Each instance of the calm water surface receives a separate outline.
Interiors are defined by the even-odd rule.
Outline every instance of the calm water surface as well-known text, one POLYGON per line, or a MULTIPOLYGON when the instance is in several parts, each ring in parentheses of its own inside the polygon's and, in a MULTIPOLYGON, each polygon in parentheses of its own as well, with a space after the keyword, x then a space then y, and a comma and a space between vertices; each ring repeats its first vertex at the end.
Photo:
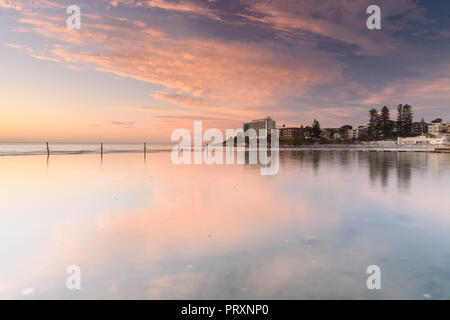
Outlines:
POLYGON ((172 165, 169 152, 149 153, 145 162, 142 154, 107 154, 102 159, 96 154, 45 156, 0 156, 0 298, 57 298, 70 299, 93 298, 206 299, 278 299, 359 298, 450 299, 450 154, 400 153, 282 151, 280 155, 280 170, 276 176, 261 176, 257 165, 172 165), (77 264, 82 269, 82 289, 71 291, 66 288, 66 267, 77 264), (382 273, 382 290, 368 290, 366 268, 374 264, 380 266, 382 273))

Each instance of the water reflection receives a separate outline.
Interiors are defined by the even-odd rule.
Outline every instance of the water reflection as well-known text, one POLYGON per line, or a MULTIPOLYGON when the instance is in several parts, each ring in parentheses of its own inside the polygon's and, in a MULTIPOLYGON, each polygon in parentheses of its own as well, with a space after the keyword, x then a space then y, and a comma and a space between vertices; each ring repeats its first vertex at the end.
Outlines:
POLYGON ((370 170, 369 171, 371 181, 374 183, 379 179, 380 179, 382 186, 386 187, 388 183, 389 174, 394 165, 394 164, 391 158, 385 154, 377 152, 378 153, 374 153, 368 154, 368 158, 369 166, 370 170))
POLYGON ((280 155, 280 170, 276 176, 260 176, 259 165, 173 165, 169 153, 147 153, 147 162, 141 154, 107 154, 99 171, 98 155, 52 156, 47 173, 45 156, 0 157, 0 195, 0 252, 2 259, 0 274, 0 298, 29 298, 20 293, 27 288, 34 288, 33 298, 152 298, 159 299, 340 298, 425 298, 449 298, 450 224, 448 191, 450 186, 450 157, 444 154, 376 153, 345 151, 282 151, 280 155), (382 290, 376 292, 365 289, 366 266, 378 264, 383 272, 382 290), (67 265, 80 265, 83 276, 81 292, 69 291, 65 286, 67 265))
POLYGON ((412 176, 414 171, 419 174, 426 170, 430 169, 433 173, 440 170, 448 170, 450 166, 450 157, 436 154, 412 152, 367 152, 361 151, 357 152, 349 150, 337 151, 283 151, 280 155, 280 165, 286 167, 296 163, 302 166, 306 164, 310 166, 316 174, 323 163, 329 169, 328 165, 339 165, 341 169, 350 169, 356 165, 368 169, 371 184, 380 182, 383 187, 387 187, 390 182, 392 182, 394 174, 396 178, 396 184, 400 191, 407 191, 411 183, 412 176))

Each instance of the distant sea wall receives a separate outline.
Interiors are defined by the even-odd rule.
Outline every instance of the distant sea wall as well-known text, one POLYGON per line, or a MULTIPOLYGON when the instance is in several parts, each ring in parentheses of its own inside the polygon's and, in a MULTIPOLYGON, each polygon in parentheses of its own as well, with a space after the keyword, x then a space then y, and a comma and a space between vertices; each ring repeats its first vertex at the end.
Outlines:
POLYGON ((344 151, 351 151, 349 150, 358 151, 377 151, 396 152, 445 152, 450 149, 450 145, 399 145, 395 143, 391 144, 380 144, 375 142, 371 143, 349 144, 318 144, 312 145, 298 146, 280 145, 280 150, 305 150, 344 151))

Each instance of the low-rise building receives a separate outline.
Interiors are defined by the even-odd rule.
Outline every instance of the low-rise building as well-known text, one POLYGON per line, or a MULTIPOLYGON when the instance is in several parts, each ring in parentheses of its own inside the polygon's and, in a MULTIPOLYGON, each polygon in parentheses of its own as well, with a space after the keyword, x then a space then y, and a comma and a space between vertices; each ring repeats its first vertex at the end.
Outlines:
POLYGON ((284 126, 281 128, 279 128, 279 138, 282 139, 294 139, 300 136, 303 136, 304 134, 304 129, 299 127, 284 127, 284 126))
POLYGON ((414 137, 398 138, 398 142, 397 140, 398 145, 429 145, 427 144, 434 145, 445 144, 448 142, 447 137, 435 137, 429 134, 425 135, 414 137))
POLYGON ((448 123, 438 122, 434 122, 429 125, 428 130, 429 133, 437 137, 447 136, 448 129, 447 129, 449 124, 448 123))
POLYGON ((337 134, 339 129, 337 128, 324 128, 321 130, 321 134, 320 132, 319 137, 329 139, 333 139, 335 135, 336 134, 337 134))
POLYGON ((309 126, 305 126, 307 127, 301 128, 304 130, 304 134, 305 138, 312 138, 313 134, 313 128, 309 126))
POLYGON ((364 136, 367 135, 368 131, 368 127, 367 125, 365 126, 359 126, 352 130, 353 138, 355 139, 359 139, 364 136))
POLYGON ((429 125, 427 123, 423 122, 414 122, 412 125, 412 132, 413 136, 419 136, 428 133, 428 129, 429 125))
POLYGON ((450 142, 450 123, 446 123, 446 128, 447 138, 450 142))
POLYGON ((352 139, 353 137, 353 127, 349 125, 345 125, 340 128, 339 127, 338 134, 338 138, 341 139, 352 139))

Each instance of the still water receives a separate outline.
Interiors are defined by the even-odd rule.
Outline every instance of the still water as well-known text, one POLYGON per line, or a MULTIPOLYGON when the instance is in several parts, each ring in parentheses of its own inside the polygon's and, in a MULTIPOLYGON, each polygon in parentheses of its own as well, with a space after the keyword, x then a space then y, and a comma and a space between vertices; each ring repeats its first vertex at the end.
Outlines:
POLYGON ((173 165, 168 152, 149 153, 144 161, 143 155, 136 153, 97 155, 93 154, 45 156, 0 156, 0 298, 39 299, 57 298, 70 299, 111 298, 138 299, 348 299, 450 299, 450 155, 444 154, 342 151, 281 151, 279 173, 273 176, 261 176, 258 165, 173 165), (370 264, 381 267, 381 290, 368 290, 366 269, 370 264), (68 290, 66 268, 74 264, 81 268, 81 290, 68 290))

